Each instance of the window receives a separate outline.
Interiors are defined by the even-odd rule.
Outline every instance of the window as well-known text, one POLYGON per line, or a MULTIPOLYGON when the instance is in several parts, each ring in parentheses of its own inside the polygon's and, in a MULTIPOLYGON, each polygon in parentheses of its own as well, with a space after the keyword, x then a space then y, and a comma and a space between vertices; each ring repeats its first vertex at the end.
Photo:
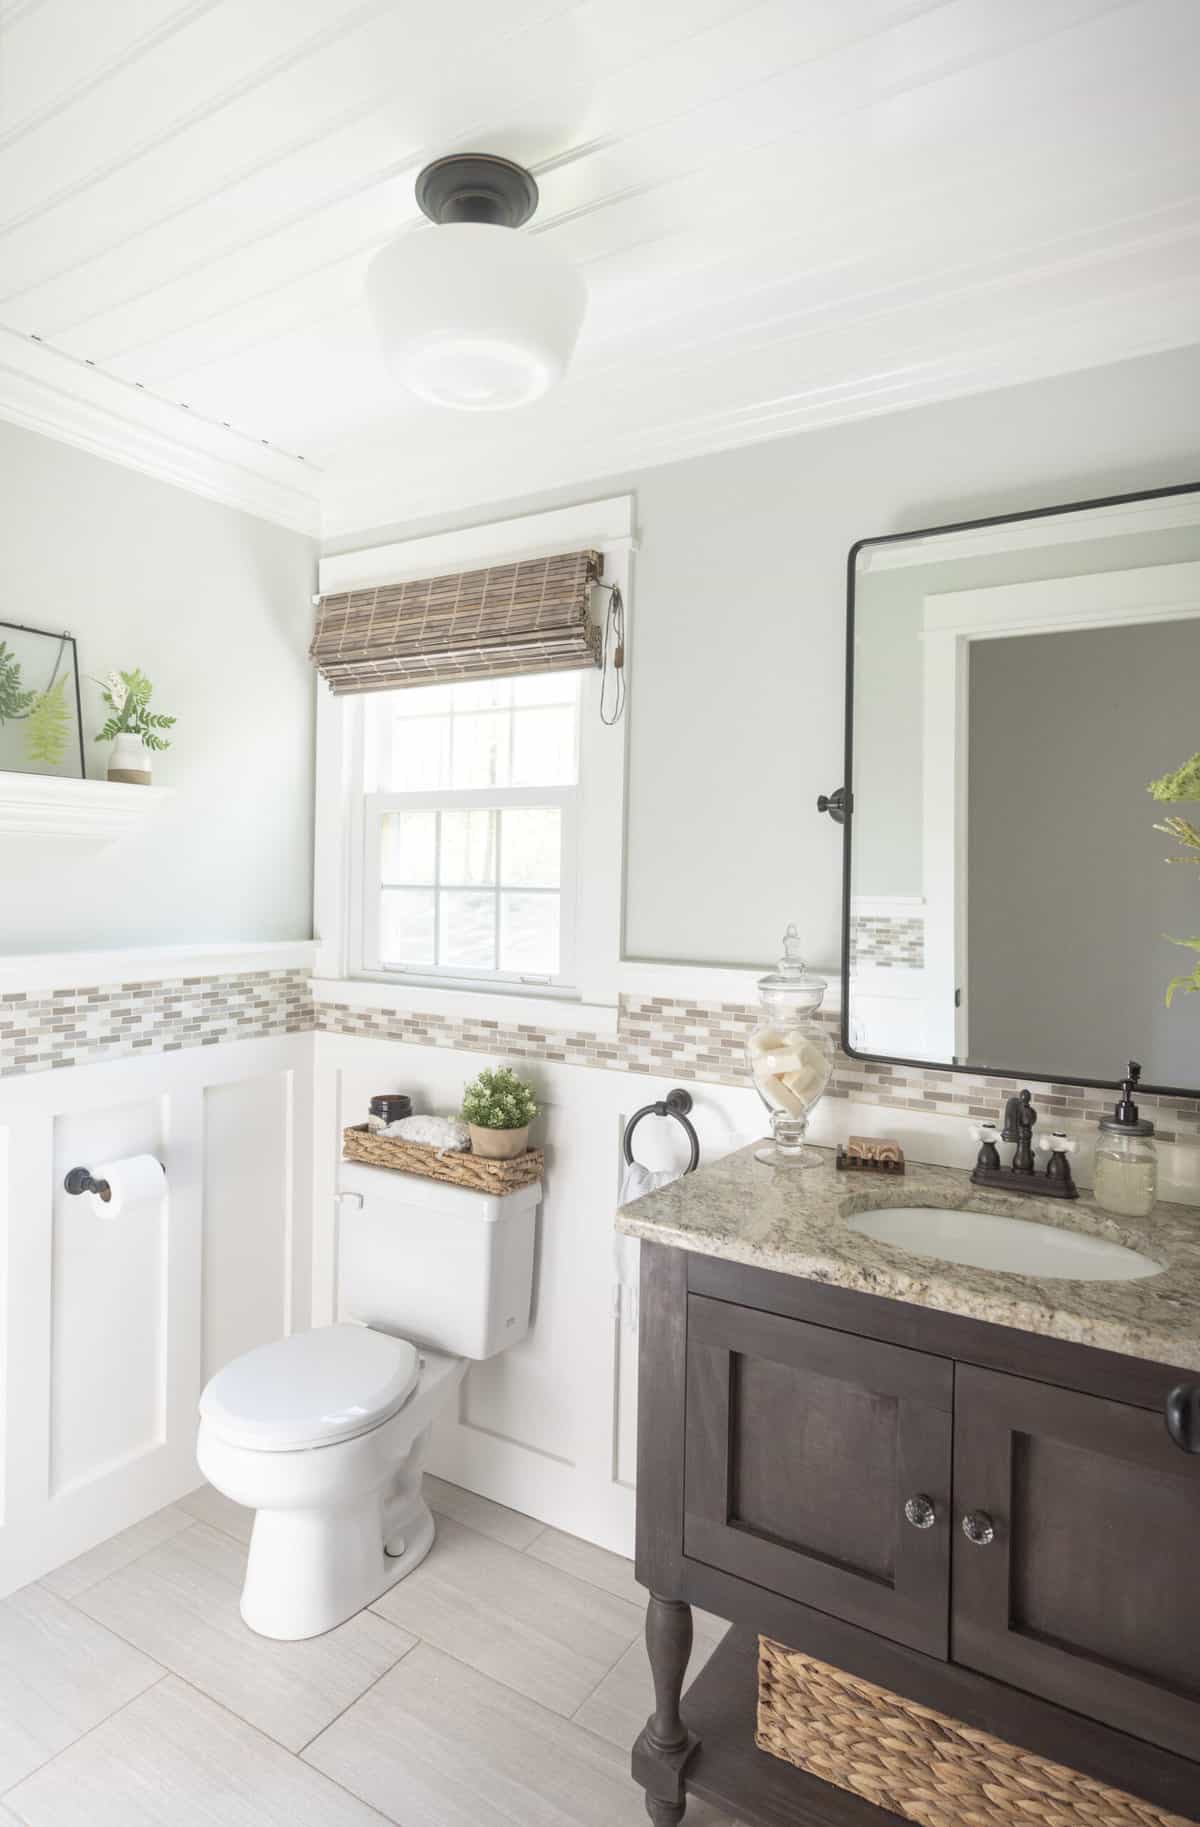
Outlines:
POLYGON ((406 689, 369 695, 364 699, 362 943, 364 969, 372 974, 406 973, 432 979, 569 987, 575 982, 575 887, 580 738, 580 672, 564 672, 406 689))

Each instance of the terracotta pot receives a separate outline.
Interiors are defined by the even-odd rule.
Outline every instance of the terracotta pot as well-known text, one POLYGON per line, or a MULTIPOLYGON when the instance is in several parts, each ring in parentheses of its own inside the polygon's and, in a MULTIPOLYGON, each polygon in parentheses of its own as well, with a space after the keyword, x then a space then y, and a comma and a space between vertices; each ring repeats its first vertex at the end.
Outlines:
POLYGON ((472 1152, 484 1158, 493 1159, 513 1159, 526 1152, 528 1145, 529 1125, 516 1129, 499 1130, 468 1124, 472 1152))

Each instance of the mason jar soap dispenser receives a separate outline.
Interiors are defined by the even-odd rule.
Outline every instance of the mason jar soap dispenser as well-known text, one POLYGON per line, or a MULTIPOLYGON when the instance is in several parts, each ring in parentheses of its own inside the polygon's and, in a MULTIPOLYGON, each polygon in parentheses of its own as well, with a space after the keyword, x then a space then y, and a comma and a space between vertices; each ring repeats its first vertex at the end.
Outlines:
POLYGON ((825 1090, 832 1072, 832 1050, 826 1028, 816 1017, 828 985, 823 978, 810 974, 800 957, 800 943, 795 925, 789 925, 783 939, 783 955, 774 971, 758 981, 762 1014, 747 1043, 748 1062, 755 1087, 771 1114, 773 1141, 756 1151, 756 1160, 772 1166, 810 1166, 819 1164, 822 1156, 804 1144, 809 1114, 825 1090))
POLYGON ((1132 1060, 1112 1116, 1101 1119, 1095 1157, 1094 1198, 1104 1210, 1117 1216, 1142 1217, 1149 1215, 1155 1204, 1157 1188, 1157 1160, 1153 1123, 1141 1117, 1133 1096, 1140 1077, 1140 1065, 1132 1060))

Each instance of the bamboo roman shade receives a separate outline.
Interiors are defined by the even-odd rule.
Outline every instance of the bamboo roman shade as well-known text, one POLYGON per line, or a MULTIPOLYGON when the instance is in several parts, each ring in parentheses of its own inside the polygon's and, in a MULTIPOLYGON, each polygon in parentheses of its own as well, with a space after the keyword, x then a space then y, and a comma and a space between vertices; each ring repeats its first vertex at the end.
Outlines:
POLYGON ((603 558, 592 550, 321 596, 310 656, 336 694, 361 693, 498 676, 579 669, 601 665, 601 632, 590 620, 590 589, 602 574, 603 558))

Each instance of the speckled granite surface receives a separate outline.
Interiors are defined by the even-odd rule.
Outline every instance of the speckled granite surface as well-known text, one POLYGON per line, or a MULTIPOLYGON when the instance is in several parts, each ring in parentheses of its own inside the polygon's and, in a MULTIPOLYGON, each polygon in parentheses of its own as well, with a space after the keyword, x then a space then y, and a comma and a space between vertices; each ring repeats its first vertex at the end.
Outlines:
POLYGON ((965 1171, 910 1163, 903 1179, 837 1172, 832 1150, 822 1150, 822 1166, 780 1171, 755 1162, 753 1145, 706 1165, 695 1173, 621 1209, 618 1229, 636 1237, 849 1289, 1200 1371, 1200 1209, 1162 1202, 1146 1220, 1116 1219, 1103 1212, 1086 1194, 1070 1203, 975 1188, 965 1171), (845 1221, 860 1211, 897 1206, 955 1208, 1020 1218, 1104 1237, 1139 1251, 1164 1265, 1160 1274, 1129 1282, 1050 1280, 989 1271, 922 1257, 853 1233, 845 1221))

